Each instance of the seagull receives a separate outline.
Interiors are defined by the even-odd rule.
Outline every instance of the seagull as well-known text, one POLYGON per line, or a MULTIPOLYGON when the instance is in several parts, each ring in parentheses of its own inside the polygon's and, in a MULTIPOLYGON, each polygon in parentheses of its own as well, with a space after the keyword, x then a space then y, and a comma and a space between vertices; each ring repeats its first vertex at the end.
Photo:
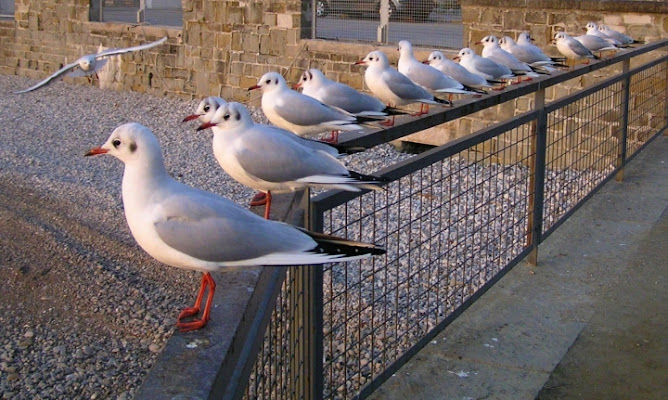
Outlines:
POLYGON ((611 45, 617 47, 629 47, 629 46, 601 31, 596 23, 592 22, 588 22, 584 29, 587 35, 597 36, 603 39, 611 45))
POLYGON ((585 58, 598 60, 600 58, 594 54, 581 43, 573 38, 565 32, 557 32, 554 37, 558 51, 569 59, 577 60, 585 58))
MULTIPOLYGON (((282 134, 288 133, 288 137, 316 150, 324 151, 333 156, 339 158, 346 154, 350 154, 363 151, 363 148, 357 147, 338 145, 332 144, 310 139, 302 138, 292 133, 278 128, 274 128, 282 134)), ((184 118, 182 122, 198 119, 202 123, 207 123, 211 121, 219 107, 228 103, 220 97, 211 96, 202 100, 199 104, 195 113, 184 118)), ((258 192, 253 198, 250 203, 251 206, 266 205, 266 194, 263 192, 258 192)))
POLYGON ((391 115, 396 115, 405 114, 405 112, 385 105, 379 100, 371 96, 364 94, 345 84, 333 81, 329 79, 318 69, 312 68, 303 73, 294 88, 302 88, 302 93, 330 106, 339 108, 356 115, 361 115, 385 117, 391 115))
POLYGON ((246 107, 239 103, 231 102, 218 109, 211 122, 202 124, 197 130, 212 128, 214 133, 213 144, 214 155, 220 165, 232 178, 245 185, 266 194, 265 218, 269 219, 272 193, 290 192, 304 189, 308 187, 316 187, 354 191, 365 189, 380 190, 379 184, 385 179, 360 174, 348 170, 344 165, 328 152, 316 149, 291 133, 272 126, 254 123, 246 107))
POLYGON ((414 56, 412 45, 409 41, 403 40, 398 43, 398 50, 400 54, 398 65, 398 71, 407 77, 416 84, 432 92, 454 94, 480 94, 481 91, 469 89, 465 88, 463 84, 435 68, 418 61, 414 56))
POLYGON ((504 82, 497 80, 488 80, 479 75, 475 74, 471 72, 461 65, 449 59, 440 51, 433 51, 428 57, 427 61, 424 62, 456 80, 466 87, 477 89, 491 88, 495 85, 501 84, 504 82))
POLYGON ((621 49, 616 46, 611 44, 603 38, 596 36, 586 34, 578 36, 572 38, 581 43, 585 47, 592 52, 599 52, 599 58, 603 51, 617 51, 621 49))
POLYGON ((122 194, 126 219, 132 234, 139 246, 155 259, 169 266, 199 271, 203 274, 200 289, 194 306, 185 308, 179 315, 177 325, 183 332, 203 328, 210 318, 210 311, 216 286, 210 272, 259 265, 305 265, 354 260, 384 253, 383 249, 378 246, 310 232, 287 224, 264 219, 242 208, 226 198, 185 185, 173 179, 166 171, 159 142, 149 128, 137 123, 129 123, 117 127, 103 145, 88 151, 85 156, 108 154, 120 159, 125 165, 122 184, 122 194), (186 322, 182 319, 198 316, 207 285, 209 292, 201 318, 186 322))
MULTIPOLYGON (((415 103, 440 105, 452 105, 452 103, 446 100, 435 98, 429 91, 414 83, 407 77, 390 66, 386 55, 380 51, 372 51, 362 60, 356 62, 355 65, 364 65, 368 66, 365 72, 364 79, 367 86, 374 95, 387 104, 393 107, 415 103)), ((421 107, 420 112, 414 115, 422 115, 427 112, 421 107)), ((385 125, 390 126, 394 124, 394 115, 391 121, 385 125)))
POLYGON ((631 44, 637 44, 644 43, 644 41, 638 41, 627 35, 612 29, 606 25, 600 25, 599 28, 600 31, 626 45, 631 44))
POLYGON ((210 122, 217 109, 224 104, 226 104, 225 100, 219 97, 215 96, 210 96, 203 99, 199 104, 194 114, 185 117, 181 122, 185 122, 197 119, 203 123, 210 122))
POLYGON ((498 40, 499 46, 504 50, 516 57, 519 60, 528 64, 533 67, 541 66, 546 67, 551 67, 560 66, 567 67, 566 65, 560 64, 552 58, 543 53, 538 47, 532 44, 529 46, 517 44, 510 36, 505 36, 498 40))
MULTIPOLYGON (((357 116, 338 108, 329 106, 311 97, 307 96, 289 88, 283 76, 276 72, 270 72, 263 75, 255 86, 251 86, 248 90, 262 89, 262 110, 271 123, 301 136, 315 135, 327 131, 338 131, 343 130, 347 131, 364 129, 359 124, 380 121, 385 117, 357 116)), ((334 140, 336 135, 332 134, 329 140, 334 140)))
POLYGON ((499 64, 488 58, 484 58, 477 55, 475 51, 465 46, 453 60, 459 60, 460 64, 472 73, 479 75, 488 80, 507 79, 512 79, 516 77, 510 69, 504 65, 499 64))
POLYGON ((64 75, 71 77, 80 77, 85 76, 89 77, 95 74, 105 66, 108 61, 108 57, 127 53, 149 49, 158 46, 166 41, 168 37, 163 37, 162 39, 142 45, 120 49, 108 49, 98 53, 85 55, 78 59, 74 62, 63 67, 47 78, 36 84, 26 89, 13 92, 16 94, 20 94, 32 91, 48 84, 52 82, 56 79, 64 75))
POLYGON ((483 44, 482 58, 490 59, 499 64, 507 66, 515 75, 520 75, 528 77, 528 80, 540 76, 535 72, 548 73, 550 72, 541 71, 537 68, 531 66, 526 63, 519 60, 514 56, 500 47, 496 36, 492 35, 488 35, 475 44, 483 44))

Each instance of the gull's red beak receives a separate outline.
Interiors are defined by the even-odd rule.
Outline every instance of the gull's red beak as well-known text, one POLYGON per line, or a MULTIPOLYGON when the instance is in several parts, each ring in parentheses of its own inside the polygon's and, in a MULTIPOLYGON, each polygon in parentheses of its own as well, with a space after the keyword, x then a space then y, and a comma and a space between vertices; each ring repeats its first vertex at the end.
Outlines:
POLYGON ((361 60, 356 62, 355 61, 354 65, 361 65, 365 64, 365 61, 363 60, 361 60))
POLYGON ((249 91, 253 90, 258 89, 261 87, 257 85, 255 85, 248 88, 249 91))
POLYGON ((298 82, 293 85, 293 89, 295 90, 299 89, 302 85, 301 86, 301 82, 298 82))
POLYGON ((96 147, 98 148, 93 148, 88 151, 84 156, 92 156, 97 155, 104 154, 108 153, 108 150, 100 147, 96 147))
POLYGON ((217 125, 217 124, 210 122, 206 122, 199 126, 196 130, 199 131, 207 129, 217 125))
POLYGON ((453 61, 457 61, 460 60, 460 56, 455 56, 453 59, 453 61))
POLYGON ((194 114, 186 117, 181 121, 184 122, 185 122, 193 120, 198 118, 200 116, 198 115, 194 114))
POLYGON ((426 60, 421 63, 426 64, 428 65, 429 64, 429 60, 426 60))
POLYGON ((473 43, 476 45, 480 45, 483 43, 480 41, 473 43))

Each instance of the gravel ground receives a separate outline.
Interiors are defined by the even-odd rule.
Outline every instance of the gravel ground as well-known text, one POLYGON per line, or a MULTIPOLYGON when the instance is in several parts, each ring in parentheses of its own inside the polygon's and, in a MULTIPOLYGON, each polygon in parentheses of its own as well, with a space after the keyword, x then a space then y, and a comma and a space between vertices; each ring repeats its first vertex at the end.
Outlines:
MULTIPOLYGON (((28 399, 49 398, 130 398, 174 329, 175 318, 179 310, 192 302, 199 284, 199 273, 167 268, 146 255, 134 242, 126 225, 120 196, 122 164, 111 157, 83 158, 89 148, 101 145, 118 125, 135 120, 152 129, 162 144, 168 170, 180 181, 226 196, 242 204, 246 203, 253 192, 230 179, 218 166, 211 152, 211 132, 194 133, 195 124, 181 124, 180 120, 193 111, 199 99, 191 101, 154 97, 137 93, 105 91, 91 85, 70 85, 59 82, 28 94, 14 95, 10 92, 35 84, 34 80, 12 76, 0 76, 1 107, 0 112, 0 198, 0 395, 4 398, 28 399)), ((349 168, 369 173, 409 157, 384 144, 368 152, 345 158, 349 168)), ((254 110, 255 120, 262 121, 261 112, 254 110)))

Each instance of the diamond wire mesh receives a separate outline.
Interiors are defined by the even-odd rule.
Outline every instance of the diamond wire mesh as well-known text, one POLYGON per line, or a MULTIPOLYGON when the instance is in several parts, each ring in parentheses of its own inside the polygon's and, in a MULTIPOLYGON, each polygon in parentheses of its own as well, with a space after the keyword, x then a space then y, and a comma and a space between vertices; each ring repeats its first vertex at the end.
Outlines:
POLYGON ((324 398, 350 398, 358 394, 360 389, 374 379, 521 253, 527 242, 527 221, 530 215, 529 198, 531 192, 529 175, 531 126, 530 122, 482 143, 474 148, 420 169, 389 184, 384 192, 371 192, 326 212, 324 231, 354 239, 373 242, 386 246, 386 256, 326 268, 324 272, 324 398))
MULTIPOLYGON (((463 26, 461 22, 461 10, 457 0, 389 0, 388 4, 390 17, 387 29, 387 41, 381 39, 381 42, 396 43, 401 40, 408 40, 417 45, 426 45, 442 48, 458 49, 462 47, 463 39, 463 26)), ((359 42, 368 42, 379 43, 380 12, 381 0, 312 0, 313 8, 316 12, 315 23, 315 38, 359 42)))
POLYGON ((301 399, 305 397, 301 391, 302 387, 296 383, 306 375, 303 360, 299 359, 300 347, 304 340, 304 327, 301 322, 300 315, 300 308, 305 303, 304 294, 297 281, 303 267, 290 267, 286 273, 286 277, 283 283, 260 349, 243 399, 301 399))
POLYGON ((627 153, 629 157, 633 154, 656 133, 658 129, 665 125, 668 117, 668 61, 647 69, 631 76, 627 144, 627 153))
POLYGON ((543 232, 548 230, 573 208, 598 185, 607 178, 614 169, 619 149, 619 139, 621 135, 623 119, 623 83, 620 81, 573 102, 548 114, 545 186, 543 221, 543 232))

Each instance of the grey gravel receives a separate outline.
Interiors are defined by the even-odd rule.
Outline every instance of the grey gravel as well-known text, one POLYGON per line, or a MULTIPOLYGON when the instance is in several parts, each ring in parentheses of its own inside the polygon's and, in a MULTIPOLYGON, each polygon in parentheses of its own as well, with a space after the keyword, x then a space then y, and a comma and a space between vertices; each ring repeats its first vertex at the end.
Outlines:
MULTIPOLYGON (((231 180, 218 166, 211 152, 211 131, 195 132, 196 124, 179 122, 192 112, 200 99, 189 100, 153 97, 145 94, 101 90, 93 85, 56 83, 40 90, 20 95, 10 93, 34 84, 34 79, 0 75, 0 133, 0 283, 0 395, 14 399, 131 398, 172 332, 178 311, 193 301, 199 282, 199 273, 165 267, 145 254, 134 242, 125 222, 120 194, 123 165, 111 157, 82 157, 88 149, 101 145, 118 125, 135 120, 151 128, 162 144, 168 171, 182 182, 223 195, 241 204, 246 204, 254 192, 231 180)), ((344 162, 352 169, 368 174, 411 156, 396 152, 392 146, 384 145, 367 152, 346 158, 344 162)), ((251 111, 257 122, 266 122, 260 110, 251 111)))

